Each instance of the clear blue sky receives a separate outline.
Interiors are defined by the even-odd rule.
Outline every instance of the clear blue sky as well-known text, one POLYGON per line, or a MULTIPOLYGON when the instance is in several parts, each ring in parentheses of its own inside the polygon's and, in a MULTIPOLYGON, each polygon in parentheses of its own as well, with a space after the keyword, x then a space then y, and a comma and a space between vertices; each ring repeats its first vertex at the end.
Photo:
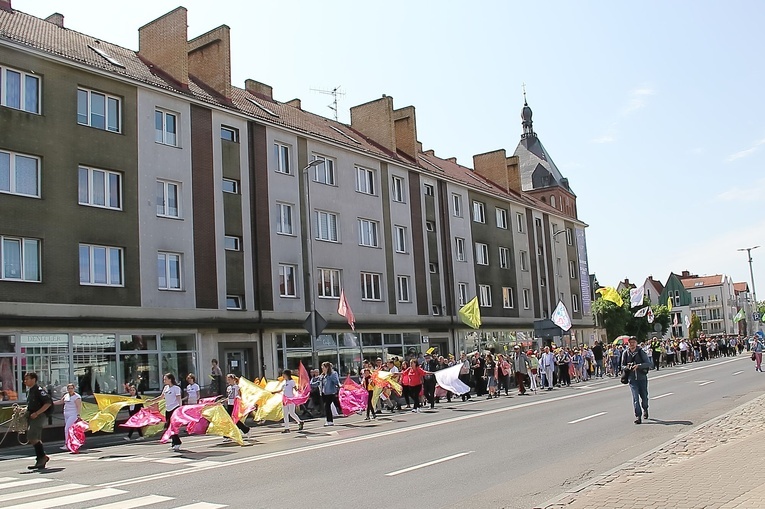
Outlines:
POLYGON ((472 155, 501 148, 513 153, 520 136, 521 85, 525 83, 537 133, 577 195, 580 218, 591 226, 587 230, 590 268, 604 285, 615 285, 626 276, 637 282, 649 275, 666 282, 669 272, 726 273, 738 281, 750 281, 746 255, 735 249, 762 244, 754 253, 755 281, 760 283, 760 300, 765 299, 765 215, 761 209, 765 190, 765 103, 762 99, 765 3, 757 1, 590 2, 578 1, 408 1, 365 2, 353 1, 161 0, 124 2, 40 0, 11 0, 14 8, 43 18, 60 11, 67 27, 137 50, 137 28, 182 4, 188 10, 190 39, 224 23, 232 28, 232 82, 241 88, 248 77, 273 86, 276 100, 302 99, 303 108, 329 117, 331 97, 311 90, 342 87, 339 120, 349 122, 349 107, 389 94, 397 107, 416 106, 419 141, 442 157, 456 156, 461 164, 472 166, 472 155))

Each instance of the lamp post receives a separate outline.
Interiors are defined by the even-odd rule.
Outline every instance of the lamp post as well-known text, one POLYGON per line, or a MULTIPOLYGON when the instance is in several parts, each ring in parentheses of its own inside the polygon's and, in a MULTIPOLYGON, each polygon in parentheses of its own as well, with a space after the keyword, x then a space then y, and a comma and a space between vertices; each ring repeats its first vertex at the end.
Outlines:
MULTIPOLYGON (((746 251, 748 256, 748 261, 749 265, 750 275, 752 286, 752 292, 754 303, 754 312, 759 314, 758 303, 756 297, 756 293, 754 277, 753 272, 751 251, 760 247, 759 245, 747 248, 741 248, 737 251, 746 251)), ((757 330, 760 330, 761 319, 756 320, 757 324, 757 330)))
POLYGON ((312 357, 311 361, 313 369, 318 369, 318 360, 316 347, 317 333, 317 325, 315 303, 315 288, 313 280, 313 266, 311 209, 310 194, 310 185, 309 170, 325 162, 320 159, 315 159, 309 163, 301 170, 304 177, 306 221, 305 228, 302 229, 305 238, 307 254, 307 276, 308 288, 305 293, 310 311, 310 331, 311 349, 312 357))

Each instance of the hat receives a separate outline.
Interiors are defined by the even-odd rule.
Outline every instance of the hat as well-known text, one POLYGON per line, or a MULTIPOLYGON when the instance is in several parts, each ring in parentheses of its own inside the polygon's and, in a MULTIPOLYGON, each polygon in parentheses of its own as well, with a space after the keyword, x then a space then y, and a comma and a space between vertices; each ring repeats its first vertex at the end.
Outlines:
POLYGON ((519 345, 515 345, 514 348, 515 350, 519 350, 520 348, 520 346, 519 345))

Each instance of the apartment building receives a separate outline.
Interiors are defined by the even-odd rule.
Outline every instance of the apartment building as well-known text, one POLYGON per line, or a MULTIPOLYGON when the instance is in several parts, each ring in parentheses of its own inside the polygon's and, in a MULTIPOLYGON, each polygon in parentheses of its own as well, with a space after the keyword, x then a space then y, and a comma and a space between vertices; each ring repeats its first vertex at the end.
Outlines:
POLYGON ((270 86, 250 79, 240 88, 231 85, 230 32, 225 25, 189 40, 185 7, 180 7, 139 28, 139 50, 129 50, 66 28, 60 13, 43 20, 13 9, 9 0, 0 4, 0 149, 0 375, 3 391, 15 395, 25 370, 38 370, 43 381, 57 387, 74 380, 82 393, 121 392, 124 382, 136 382, 145 390, 159 389, 162 372, 205 374, 212 358, 219 358, 224 369, 250 377, 275 375, 281 368, 330 360, 344 373, 356 369, 362 358, 413 354, 432 348, 448 354, 533 340, 534 322, 548 317, 560 298, 573 318, 575 342, 591 336, 589 276, 583 222, 576 217, 575 196, 531 128, 531 108, 523 106, 523 140, 512 157, 502 150, 476 155, 473 170, 422 148, 413 106, 396 109, 387 95, 351 109, 350 126, 302 110, 300 101, 277 102, 270 86), (460 323, 457 309, 478 294, 484 325, 475 332, 460 323), (314 342, 304 326, 312 308, 327 321, 314 342), (337 311, 341 289, 356 316, 355 332, 337 311), (536 172, 538 178, 526 187, 524 175, 536 172))

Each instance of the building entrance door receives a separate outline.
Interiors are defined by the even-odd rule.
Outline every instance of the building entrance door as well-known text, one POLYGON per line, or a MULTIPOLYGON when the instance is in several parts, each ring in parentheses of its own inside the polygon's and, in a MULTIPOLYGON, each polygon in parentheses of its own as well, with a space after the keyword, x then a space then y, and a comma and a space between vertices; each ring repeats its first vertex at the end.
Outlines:
POLYGON ((429 340, 430 347, 433 348, 432 355, 435 357, 442 356, 446 357, 449 353, 448 348, 448 339, 444 338, 435 338, 431 336, 429 340))
POLYGON ((225 367, 224 376, 229 373, 231 373, 238 377, 250 378, 248 367, 248 361, 246 353, 244 349, 225 349, 225 367))

